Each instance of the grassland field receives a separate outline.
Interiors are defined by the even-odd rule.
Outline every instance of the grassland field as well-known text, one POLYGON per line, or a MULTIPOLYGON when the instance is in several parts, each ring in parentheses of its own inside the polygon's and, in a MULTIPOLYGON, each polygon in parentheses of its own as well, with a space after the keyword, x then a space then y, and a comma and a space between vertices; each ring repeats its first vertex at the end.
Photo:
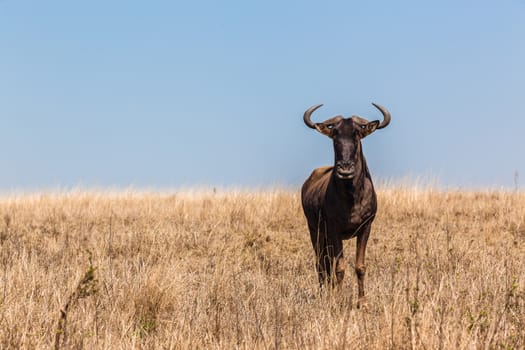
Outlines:
POLYGON ((368 244, 366 286, 368 310, 357 309, 357 284, 353 269, 355 240, 345 241, 347 271, 342 288, 319 293, 313 253, 300 203, 299 191, 283 190, 244 191, 187 191, 159 192, 124 191, 82 191, 0 196, 0 349, 388 349, 525 349, 525 193, 508 191, 445 191, 407 186, 383 186, 378 189, 379 208, 368 244))

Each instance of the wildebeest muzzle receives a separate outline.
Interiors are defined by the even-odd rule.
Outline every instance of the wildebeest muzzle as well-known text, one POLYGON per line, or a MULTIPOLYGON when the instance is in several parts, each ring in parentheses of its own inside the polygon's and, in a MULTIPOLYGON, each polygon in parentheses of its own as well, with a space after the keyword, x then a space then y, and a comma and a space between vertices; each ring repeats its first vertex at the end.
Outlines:
POLYGON ((343 179, 348 180, 353 178, 355 174, 355 162, 351 161, 338 161, 336 164, 336 175, 341 179, 343 179))

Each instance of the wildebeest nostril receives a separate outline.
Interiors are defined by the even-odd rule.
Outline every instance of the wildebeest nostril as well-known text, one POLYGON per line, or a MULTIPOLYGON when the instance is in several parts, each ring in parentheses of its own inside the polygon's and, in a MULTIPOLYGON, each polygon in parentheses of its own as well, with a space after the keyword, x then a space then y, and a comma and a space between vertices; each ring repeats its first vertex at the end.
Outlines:
POLYGON ((336 165, 338 169, 354 169, 355 167, 355 163, 351 161, 338 161, 336 165))

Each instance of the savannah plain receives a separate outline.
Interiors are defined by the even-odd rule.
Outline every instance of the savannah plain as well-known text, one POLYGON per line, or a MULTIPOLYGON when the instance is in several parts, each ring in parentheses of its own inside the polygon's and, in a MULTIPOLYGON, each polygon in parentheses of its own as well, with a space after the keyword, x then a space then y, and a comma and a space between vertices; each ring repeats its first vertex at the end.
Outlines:
POLYGON ((297 190, 149 192, 132 191, 110 192, 72 192, 17 195, 3 195, 0 199, 0 349, 423 349, 525 349, 525 193, 508 191, 441 191, 426 187, 382 185, 378 189, 379 210, 368 243, 366 287, 368 309, 357 309, 357 284, 353 269, 355 240, 345 241, 346 273, 342 288, 319 293, 312 249, 297 190))

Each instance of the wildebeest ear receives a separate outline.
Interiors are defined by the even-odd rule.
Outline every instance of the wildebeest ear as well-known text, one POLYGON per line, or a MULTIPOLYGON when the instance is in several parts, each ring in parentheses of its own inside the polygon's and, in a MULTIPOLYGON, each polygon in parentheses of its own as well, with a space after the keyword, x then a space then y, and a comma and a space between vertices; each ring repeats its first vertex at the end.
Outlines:
POLYGON ((329 137, 333 137, 333 127, 344 118, 340 115, 338 115, 319 123, 315 123, 314 126, 317 131, 329 137))
POLYGON ((375 120, 362 125, 361 126, 361 134, 363 138, 367 136, 376 130, 380 123, 378 120, 375 120))
POLYGON ((330 137, 332 136, 332 124, 328 125, 324 123, 316 123, 315 125, 315 129, 322 134, 327 136, 330 137))

